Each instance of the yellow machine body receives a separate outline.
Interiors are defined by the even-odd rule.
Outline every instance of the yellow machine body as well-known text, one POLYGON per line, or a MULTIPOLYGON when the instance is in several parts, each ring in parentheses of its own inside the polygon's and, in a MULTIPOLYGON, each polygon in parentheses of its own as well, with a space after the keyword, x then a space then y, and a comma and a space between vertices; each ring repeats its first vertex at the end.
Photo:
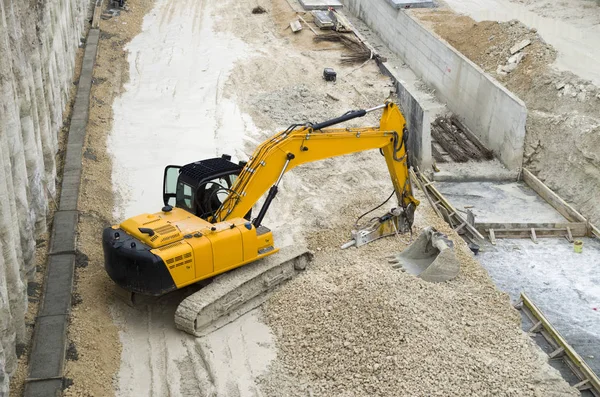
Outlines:
POLYGON ((178 289, 252 262, 277 252, 273 245, 272 232, 265 228, 257 230, 249 221, 243 218, 236 218, 223 222, 212 224, 182 209, 174 208, 171 211, 139 215, 126 220, 118 226, 126 232, 151 248, 150 252, 162 259, 178 289), (156 234, 150 236, 139 231, 142 227, 152 227, 156 234))

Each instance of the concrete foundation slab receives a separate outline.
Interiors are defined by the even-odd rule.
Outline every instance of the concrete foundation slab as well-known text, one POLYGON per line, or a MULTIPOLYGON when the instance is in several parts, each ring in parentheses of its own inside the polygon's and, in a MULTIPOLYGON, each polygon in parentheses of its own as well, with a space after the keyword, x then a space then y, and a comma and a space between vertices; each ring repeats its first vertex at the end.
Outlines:
POLYGON ((573 347, 596 373, 600 373, 600 306, 600 240, 583 237, 584 246, 582 254, 575 253, 572 244, 563 239, 538 239, 537 245, 529 240, 498 239, 495 247, 488 243, 481 247, 479 260, 498 287, 509 294, 514 302, 518 300, 521 292, 525 292, 540 309, 552 324, 573 347))
POLYGON ((431 8, 435 7, 435 3, 431 0, 387 0, 393 7, 397 9, 408 8, 431 8))
POLYGON ((467 206, 472 206, 471 210, 475 215, 475 222, 501 222, 511 223, 515 222, 526 223, 553 223, 566 222, 568 221, 523 182, 436 182, 437 189, 459 210, 463 210, 467 206))
POLYGON ((330 7, 335 8, 342 8, 343 6, 340 0, 298 0, 305 10, 326 10, 330 7))
POLYGON ((30 363, 28 379, 48 379, 62 377, 65 354, 67 319, 67 315, 59 315, 55 316, 38 317, 36 323, 33 339, 31 357, 36 358, 30 363))
POLYGON ((50 379, 46 380, 32 382, 28 382, 25 387, 24 396, 29 397, 52 397, 59 396, 62 390, 63 383, 63 379, 50 379))
POLYGON ((53 255, 48 258, 48 262, 46 288, 44 292, 43 302, 38 314, 40 316, 48 316, 66 314, 70 313, 72 287, 75 258, 75 254, 67 254, 65 255, 53 255))
POLYGON ((57 211, 54 217, 51 241, 49 253, 50 255, 64 253, 75 253, 76 235, 76 230, 78 219, 78 211, 57 211))

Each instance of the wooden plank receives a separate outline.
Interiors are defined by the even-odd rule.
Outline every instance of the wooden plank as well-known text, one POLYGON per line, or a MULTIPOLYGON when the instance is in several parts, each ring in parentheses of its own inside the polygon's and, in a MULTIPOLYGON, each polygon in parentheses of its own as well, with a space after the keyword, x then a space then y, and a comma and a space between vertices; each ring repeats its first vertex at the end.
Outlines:
POLYGON ((426 188, 426 187, 430 185, 431 183, 423 185, 421 181, 417 176, 411 168, 409 172, 413 180, 415 180, 426 197, 427 200, 433 209, 440 218, 443 219, 443 217, 440 211, 432 200, 426 188))
POLYGON ((590 224, 592 234, 593 234, 598 238, 600 238, 600 230, 596 227, 595 226, 590 224))
POLYGON ((531 234, 531 238, 534 243, 537 244, 538 242, 537 240, 535 228, 531 228, 530 230, 531 234))
POLYGON ((307 27, 316 35, 319 35, 313 27, 312 29, 312 26, 308 24, 306 20, 298 13, 297 15, 300 20, 302 20, 307 27))
POLYGON ((465 222, 461 224, 457 227, 454 229, 457 233, 461 230, 466 226, 467 222, 465 220, 465 222))
MULTIPOLYGON (((529 238, 533 239, 531 229, 494 229, 496 238, 529 238)), ((543 228, 541 229, 535 229, 535 234, 537 238, 542 237, 566 237, 567 234, 566 229, 557 229, 543 228)))
POLYGON ((533 303, 525 293, 521 293, 521 298, 524 307, 526 307, 543 325, 544 329, 560 347, 564 349, 564 353, 583 375, 588 380, 591 387, 595 390, 595 394, 600 393, 600 380, 594 372, 572 347, 567 342, 546 318, 540 310, 533 303))
POLYGON ((528 186, 530 187, 539 195, 553 207, 563 216, 570 221, 579 222, 587 222, 587 220, 578 212, 561 198, 528 170, 524 167, 523 172, 523 179, 528 186))
POLYGON ((534 332, 538 332, 542 326, 543 325, 541 321, 539 321, 533 325, 528 332, 532 333, 534 332))
POLYGON ((573 235, 570 227, 567 227, 567 234, 566 239, 567 237, 568 242, 573 243, 573 235))
POLYGON ((570 229, 572 237, 583 237, 588 235, 588 224, 581 222, 576 222, 570 223, 566 222, 562 223, 509 223, 487 222, 476 222, 475 227, 482 233, 486 233, 486 230, 491 229, 497 230, 518 229, 528 229, 535 228, 536 230, 541 229, 556 229, 563 230, 565 237, 568 233, 567 229, 570 229))
MULTIPOLYGON (((444 207, 448 208, 450 211, 454 212, 456 217, 460 220, 460 224, 461 223, 466 221, 460 215, 456 213, 456 210, 445 198, 437 189, 433 184, 427 187, 429 188, 433 196, 439 200, 440 200, 444 207)), ((466 227, 473 236, 473 237, 482 241, 485 239, 481 233, 473 226, 467 223, 466 227)), ((424 182, 428 183, 430 182, 425 175, 419 172, 419 174, 424 182)))
POLYGON ((489 238, 491 242, 492 245, 496 245, 496 242, 494 229, 489 229, 489 238))
POLYGON ((452 122, 458 126, 467 137, 476 147, 480 149, 483 155, 488 159, 493 159, 494 156, 492 151, 485 146, 479 139, 479 138, 474 135, 454 114, 452 117, 452 122))
POLYGON ((563 355, 565 351, 564 347, 560 347, 547 355, 550 357, 548 358, 553 359, 563 355))
POLYGON ((572 386, 575 388, 581 391, 586 390, 590 388, 589 382, 590 381, 586 379, 572 386))

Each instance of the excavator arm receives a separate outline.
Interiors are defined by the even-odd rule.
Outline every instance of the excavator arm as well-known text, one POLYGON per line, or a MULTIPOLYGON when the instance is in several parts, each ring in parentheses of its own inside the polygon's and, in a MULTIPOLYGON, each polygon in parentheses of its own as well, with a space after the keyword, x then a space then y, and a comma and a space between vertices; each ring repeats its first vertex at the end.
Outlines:
POLYGON ((254 222, 255 227, 259 226, 270 204, 277 192, 277 186, 285 173, 302 164, 352 153, 373 149, 380 149, 385 159, 399 205, 405 209, 412 204, 413 208, 420 203, 413 196, 409 177, 408 160, 405 144, 405 120, 397 105, 391 102, 371 109, 351 112, 332 120, 317 124, 301 126, 293 126, 262 143, 256 150, 241 172, 229 194, 215 214, 212 222, 218 222, 244 216, 268 189, 269 193, 261 210, 254 222), (332 129, 325 128, 354 118, 364 116, 367 112, 383 109, 379 127, 332 129))

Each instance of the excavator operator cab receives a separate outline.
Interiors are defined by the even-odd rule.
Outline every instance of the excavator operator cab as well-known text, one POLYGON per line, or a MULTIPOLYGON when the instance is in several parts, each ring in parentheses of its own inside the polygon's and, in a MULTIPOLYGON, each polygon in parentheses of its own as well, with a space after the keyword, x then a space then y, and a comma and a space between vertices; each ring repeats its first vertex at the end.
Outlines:
POLYGON ((231 161, 231 156, 223 155, 222 157, 208 159, 181 166, 170 165, 165 168, 163 184, 163 197, 164 205, 180 208, 208 221, 228 196, 234 183, 245 164, 244 161, 236 164, 231 161))

